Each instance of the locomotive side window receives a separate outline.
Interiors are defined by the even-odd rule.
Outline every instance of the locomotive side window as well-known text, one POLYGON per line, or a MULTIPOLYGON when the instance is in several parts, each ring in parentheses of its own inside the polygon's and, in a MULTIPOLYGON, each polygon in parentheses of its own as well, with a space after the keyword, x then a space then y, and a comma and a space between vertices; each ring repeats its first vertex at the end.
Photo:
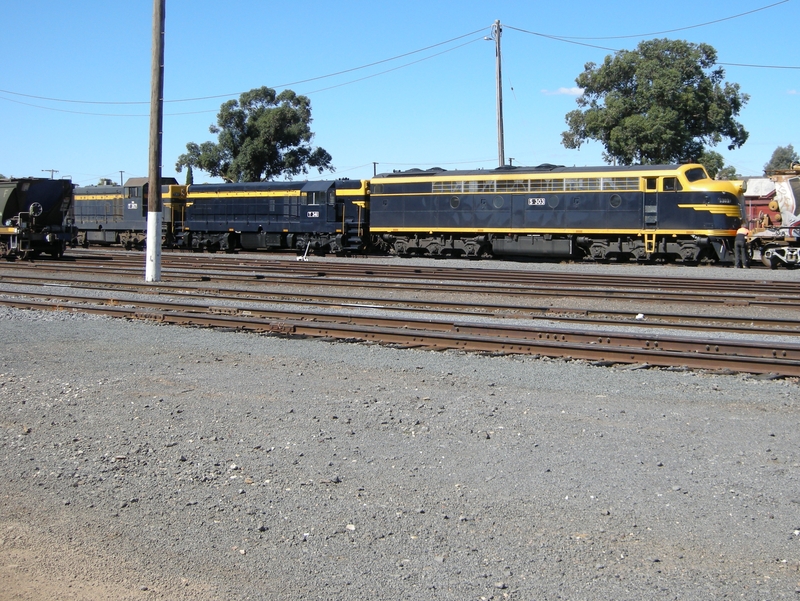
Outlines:
POLYGON ((538 180, 531 180, 530 191, 533 192, 549 192, 564 191, 564 179, 540 179, 538 180))
POLYGON ((435 193, 442 193, 463 192, 464 186, 464 181, 434 181, 432 184, 432 191, 435 193))
POLYGON ((657 187, 657 178, 646 178, 646 190, 649 191, 656 191, 657 187))
POLYGON ((603 190, 639 190, 640 186, 639 177, 611 177, 609 178, 602 178, 601 185, 603 190))
POLYGON ((664 177, 662 185, 665 192, 681 191, 682 187, 678 181, 676 177, 664 177))

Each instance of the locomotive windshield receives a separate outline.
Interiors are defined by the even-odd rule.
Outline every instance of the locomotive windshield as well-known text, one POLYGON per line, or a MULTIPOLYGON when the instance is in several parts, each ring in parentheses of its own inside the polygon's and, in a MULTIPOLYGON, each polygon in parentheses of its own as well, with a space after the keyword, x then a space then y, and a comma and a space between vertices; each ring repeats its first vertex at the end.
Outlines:
POLYGON ((705 179, 708 179, 708 176, 704 168, 700 167, 688 169, 685 173, 686 178, 690 182, 694 182, 705 179))

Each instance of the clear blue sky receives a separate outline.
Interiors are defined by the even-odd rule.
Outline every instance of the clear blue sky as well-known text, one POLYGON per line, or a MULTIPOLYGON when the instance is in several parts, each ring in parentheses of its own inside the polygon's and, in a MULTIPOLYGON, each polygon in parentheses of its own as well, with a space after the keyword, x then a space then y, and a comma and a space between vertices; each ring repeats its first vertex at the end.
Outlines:
MULTIPOLYGON (((324 177, 369 178, 375 160, 379 171, 414 167, 493 168, 497 163, 494 43, 483 39, 498 18, 504 26, 502 41, 506 156, 518 164, 600 165, 602 148, 596 143, 571 151, 560 145, 565 115, 575 108, 575 80, 587 62, 601 63, 611 49, 633 49, 642 40, 662 36, 715 46, 720 63, 796 67, 785 69, 725 65, 727 81, 739 83, 751 100, 738 118, 751 135, 741 150, 728 151, 724 143, 714 148, 743 175, 759 175, 776 147, 791 144, 800 152, 800 55, 797 37, 798 1, 755 0, 654 2, 649 0, 529 2, 462 0, 375 2, 350 1, 166 0, 165 101, 163 174, 185 180, 173 168, 186 143, 217 139, 209 131, 221 103, 255 87, 290 88, 311 98, 315 143, 330 152, 337 172, 324 177), (455 38, 459 40, 377 65, 327 78, 297 83, 410 53, 455 38), (550 36, 584 38, 571 43, 517 31, 511 27, 550 36)), ((103 178, 146 176, 148 156, 152 0, 5 1, 3 12, 3 34, 0 38, 0 172, 6 176, 50 176, 41 170, 54 169, 84 186, 103 178)), ((206 173, 195 172, 195 182, 210 181, 206 173)))

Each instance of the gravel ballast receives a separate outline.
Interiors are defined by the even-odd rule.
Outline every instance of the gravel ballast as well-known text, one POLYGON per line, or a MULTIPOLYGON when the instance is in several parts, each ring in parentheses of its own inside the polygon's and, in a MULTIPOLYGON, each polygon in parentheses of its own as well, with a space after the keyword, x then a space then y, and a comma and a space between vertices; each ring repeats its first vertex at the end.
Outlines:
POLYGON ((0 598, 5 599, 711 599, 798 599, 800 595, 800 441, 796 381, 697 372, 591 366, 587 363, 516 356, 499 357, 286 338, 0 308, 0 456, 0 598))

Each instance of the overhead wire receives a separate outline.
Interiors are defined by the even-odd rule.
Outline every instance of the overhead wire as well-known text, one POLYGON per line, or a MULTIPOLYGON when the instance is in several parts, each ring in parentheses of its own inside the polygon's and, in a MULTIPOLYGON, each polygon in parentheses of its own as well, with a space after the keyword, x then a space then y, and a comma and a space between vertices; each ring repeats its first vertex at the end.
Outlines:
MULTIPOLYGON (((597 40, 639 38, 686 30, 710 25, 741 17, 771 8, 791 1, 781 0, 780 1, 752 10, 698 24, 667 30, 643 34, 598 37, 560 36, 538 32, 503 24, 504 28, 547 39, 592 48, 619 53, 619 49, 583 42, 578 40, 597 40)), ((434 44, 398 55, 359 66, 319 76, 272 86, 274 88, 284 88, 321 80, 368 68, 417 54, 464 38, 485 31, 489 27, 483 27, 474 31, 434 44)), ((473 43, 484 38, 478 38, 420 59, 392 68, 349 81, 307 92, 313 94, 359 82, 423 62, 473 43)), ((150 101, 93 101, 65 99, 32 95, 1 89, 0 93, 46 101, 77 104, 112 105, 148 105, 150 101)), ((1 100, 41 109, 73 114, 112 117, 147 117, 150 113, 140 114, 101 113, 85 111, 78 111, 38 105, 0 96, 1 100)), ((800 66, 762 65, 718 62, 723 66, 772 69, 800 69, 800 66)), ((189 102, 238 96, 242 92, 171 100, 164 99, 165 103, 189 102)), ((217 109, 169 113, 168 117, 217 112, 217 109)))
POLYGON ((673 33, 706 26, 734 19, 772 8, 781 4, 789 2, 791 0, 781 0, 772 4, 734 15, 698 24, 656 32, 617 36, 591 37, 567 36, 554 36, 557 38, 575 40, 601 40, 624 39, 647 37, 669 33, 673 33))
MULTIPOLYGON (((692 29, 706 26, 734 19, 772 8, 790 1, 791 0, 782 0, 759 8, 703 23, 655 32, 631 35, 596 37, 564 36, 560 36, 522 29, 503 23, 504 28, 535 36, 571 44, 615 52, 621 52, 619 48, 611 48, 579 41, 577 40, 605 40, 639 38, 648 37, 692 29)), ((718 62, 718 65, 770 69, 800 69, 800 66, 761 65, 751 64, 718 62)))
MULTIPOLYGON (((364 69, 403 58, 453 42, 489 29, 488 27, 483 27, 474 31, 422 48, 360 66, 342 70, 324 75, 291 82, 274 85, 269 87, 276 88, 283 88, 320 80, 364 69)), ((149 104, 151 101, 95 101, 73 100, 31 95, 0 89, 0 93, 10 94, 40 100, 44 100, 56 102, 83 104, 116 105, 140 105, 149 104)), ((243 92, 233 93, 190 98, 169 100, 165 99, 164 103, 172 103, 196 101, 240 96, 243 92)), ((449 51, 447 50, 410 63, 404 66, 418 63, 449 51)), ((384 72, 395 70, 403 67, 398 67, 384 72)))

